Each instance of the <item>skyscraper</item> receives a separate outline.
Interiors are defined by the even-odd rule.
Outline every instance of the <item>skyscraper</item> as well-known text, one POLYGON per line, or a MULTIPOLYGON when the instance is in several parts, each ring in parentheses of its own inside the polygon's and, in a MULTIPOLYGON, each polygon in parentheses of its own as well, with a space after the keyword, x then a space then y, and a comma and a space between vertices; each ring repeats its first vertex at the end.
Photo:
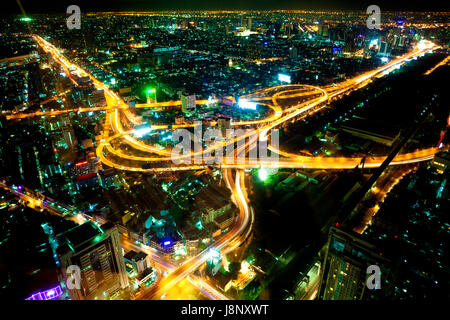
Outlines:
POLYGON ((63 276, 67 283, 68 276, 66 272, 68 267, 72 265, 78 266, 81 272, 79 289, 68 289, 72 300, 82 300, 103 299, 114 296, 117 293, 128 286, 128 280, 123 256, 121 247, 119 243, 119 237, 117 227, 111 223, 107 223, 100 227, 88 220, 87 222, 68 231, 62 234, 58 237, 62 245, 58 248, 58 252, 61 263, 61 269, 63 276))
POLYGON ((370 299, 373 294, 383 290, 388 274, 386 266, 389 262, 375 246, 365 241, 357 234, 350 234, 332 226, 330 230, 326 253, 324 258, 322 279, 319 292, 321 300, 363 300, 370 299), (367 268, 372 265, 377 265, 381 271, 380 281, 380 290, 368 289, 366 285, 368 275, 367 268))
POLYGON ((225 117, 220 117, 219 119, 218 117, 217 124, 218 128, 221 132, 223 137, 227 137, 227 133, 226 130, 231 128, 231 124, 232 122, 231 118, 225 117))
POLYGON ((190 113, 195 110, 196 106, 196 99, 195 94, 189 94, 184 92, 184 93, 181 94, 182 110, 185 113, 190 113))
POLYGON ((385 41, 381 41, 380 44, 379 49, 377 55, 382 56, 390 56, 391 46, 389 43, 385 41))
POLYGON ((289 50, 289 58, 292 59, 297 59, 298 57, 298 51, 297 47, 290 47, 289 50))

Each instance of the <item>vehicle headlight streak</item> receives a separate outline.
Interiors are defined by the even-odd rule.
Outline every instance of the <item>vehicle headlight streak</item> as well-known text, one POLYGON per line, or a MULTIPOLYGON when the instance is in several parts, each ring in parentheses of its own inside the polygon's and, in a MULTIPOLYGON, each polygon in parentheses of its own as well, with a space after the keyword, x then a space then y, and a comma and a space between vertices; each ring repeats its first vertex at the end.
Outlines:
MULTIPOLYGON (((107 102, 106 113, 106 124, 103 137, 96 150, 97 155, 104 164, 122 170, 148 172, 156 171, 195 170, 206 167, 206 165, 159 166, 159 164, 172 160, 169 151, 147 145, 132 137, 134 130, 124 130, 120 117, 120 111, 132 125, 140 124, 139 119, 127 108, 127 104, 112 90, 75 64, 71 63, 50 43, 38 36, 33 36, 41 47, 48 52, 61 64, 68 75, 74 73, 89 77, 97 88, 104 90, 107 102), (131 154, 125 154, 110 144, 117 139, 128 144, 133 148, 156 156, 135 156, 131 154), (154 161, 154 168, 144 170, 140 162, 154 161), (121 163, 120 159, 126 159, 125 164, 121 163), (138 161, 135 165, 129 161, 138 161), (114 158, 107 157, 110 153, 114 158)), ((273 109, 273 113, 266 119, 238 122, 234 122, 232 126, 247 125, 254 125, 260 137, 267 138, 270 130, 297 117, 304 117, 324 107, 327 101, 342 94, 365 86, 373 77, 380 76, 407 61, 437 47, 430 42, 421 42, 412 52, 393 60, 374 70, 332 86, 322 88, 305 85, 283 85, 259 90, 254 94, 241 97, 252 107, 267 101, 266 105, 273 109), (311 96, 308 101, 283 109, 279 104, 280 99, 304 98, 311 96)), ((212 248, 223 253, 231 251, 244 242, 251 232, 254 219, 253 209, 249 208, 244 185, 245 176, 242 170, 237 170, 234 183, 231 174, 231 168, 239 169, 265 167, 343 169, 352 169, 360 162, 360 157, 323 157, 303 156, 269 148, 273 152, 285 157, 277 163, 235 164, 222 164, 225 183, 232 192, 232 198, 238 207, 240 214, 235 226, 206 250, 212 248)), ((185 277, 192 283, 203 288, 207 288, 212 297, 223 299, 228 298, 217 291, 204 281, 189 275, 207 260, 207 251, 205 250, 168 274, 156 291, 152 292, 152 296, 162 293, 185 277)), ((396 156, 391 164, 398 165, 429 160, 441 149, 430 148, 396 156)), ((166 106, 177 107, 181 105, 179 101, 166 102, 135 106, 149 108, 166 106)), ((385 160, 384 156, 366 160, 365 167, 377 167, 385 160)), ((168 129, 167 125, 153 126, 153 130, 168 129)), ((237 142, 237 138, 227 141, 220 146, 237 142)), ((209 99, 198 103, 207 104, 214 102, 209 99)), ((244 139, 251 134, 239 138, 244 139)), ((196 155, 191 151, 190 156, 196 155)), ((190 125, 177 126, 185 127, 190 125)))

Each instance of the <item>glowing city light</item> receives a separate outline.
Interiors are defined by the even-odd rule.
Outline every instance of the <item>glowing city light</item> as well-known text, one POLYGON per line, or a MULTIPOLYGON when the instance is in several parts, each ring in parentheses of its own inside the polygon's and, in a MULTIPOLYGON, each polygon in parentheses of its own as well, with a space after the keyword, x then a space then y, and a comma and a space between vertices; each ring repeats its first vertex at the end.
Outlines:
POLYGON ((264 168, 260 168, 258 172, 258 176, 261 181, 263 181, 267 180, 268 176, 268 173, 266 169, 264 168))
POLYGON ((240 99, 238 103, 239 107, 243 109, 256 110, 257 106, 258 105, 254 102, 250 102, 250 101, 240 99))
POLYGON ((370 41, 369 47, 378 46, 378 39, 374 39, 370 41))
MULTIPOLYGON (((122 101, 115 93, 107 88, 103 92, 114 101, 106 109, 106 117, 108 120, 105 130, 112 131, 110 136, 106 131, 97 150, 97 155, 103 163, 119 170, 129 170, 138 171, 141 169, 149 171, 149 168, 131 163, 133 161, 146 161, 154 158, 154 155, 145 156, 144 152, 154 153, 162 156, 155 161, 167 161, 163 152, 167 153, 161 145, 152 145, 142 143, 130 137, 130 135, 141 137, 151 132, 153 128, 155 132, 159 133, 160 140, 170 139, 169 133, 172 128, 172 122, 153 124, 153 127, 148 122, 143 125, 136 125, 142 121, 134 121, 133 114, 129 116, 133 109, 126 108, 126 103, 122 101), (121 148, 113 149, 120 143, 110 143, 113 139, 122 139, 139 150, 138 154, 124 153, 126 148, 121 148), (126 115, 135 127, 132 131, 130 129, 131 125, 123 123, 127 119, 123 116, 126 115), (114 162, 114 159, 122 158, 127 159, 122 162, 114 162), (106 158, 110 154, 114 156, 110 159, 106 158), (163 128, 169 131, 157 131, 163 128), (103 152, 103 145, 108 152, 103 152), (112 114, 116 114, 115 119, 112 114)), ((236 179, 233 184, 232 177, 228 179, 232 183, 227 183, 233 194, 234 199, 239 208, 240 214, 236 225, 221 231, 224 235, 218 238, 208 237, 205 239, 197 239, 204 243, 208 243, 207 249, 191 260, 187 260, 185 264, 181 264, 178 270, 183 272, 174 272, 175 269, 170 269, 169 262, 166 264, 163 257, 161 261, 162 268, 158 273, 159 277, 162 274, 166 276, 169 272, 169 279, 162 279, 169 284, 174 283, 180 279, 190 274, 194 277, 193 272, 207 258, 212 259, 208 262, 221 259, 220 251, 224 254, 231 249, 235 249, 243 243, 251 232, 251 224, 253 211, 249 209, 246 189, 245 184, 245 174, 243 168, 250 170, 258 165, 258 176, 261 181, 271 180, 276 177, 272 170, 276 166, 265 161, 264 164, 259 164, 251 166, 246 165, 240 165, 236 171, 236 179), (169 271, 165 270, 164 264, 167 266, 169 271)), ((261 141, 267 140, 268 132, 273 125, 279 126, 283 123, 287 123, 293 118, 303 114, 308 110, 312 111, 321 107, 322 103, 327 101, 326 99, 336 96, 349 90, 362 81, 373 78, 383 72, 387 72, 393 70, 392 65, 396 68, 400 68, 394 56, 393 60, 390 64, 381 67, 375 72, 366 73, 354 79, 348 79, 345 86, 338 84, 333 87, 322 89, 323 95, 312 102, 305 101, 301 106, 302 109, 298 109, 289 107, 272 106, 275 114, 278 118, 270 115, 270 118, 262 119, 257 121, 253 119, 243 121, 237 120, 236 122, 248 126, 257 124, 256 128, 259 132, 261 141)), ((361 158, 339 157, 334 157, 333 162, 328 158, 324 157, 304 156, 293 155, 279 150, 273 150, 281 154, 287 154, 280 163, 280 167, 289 168, 305 168, 317 166, 327 169, 337 166, 347 166, 353 168, 358 164, 361 158)), ((272 91, 260 90, 257 95, 247 94, 249 92, 241 92, 250 100, 257 101, 261 105, 267 105, 263 101, 268 101, 272 100, 273 104, 277 104, 275 97, 280 99, 302 97, 306 93, 305 87, 296 88, 297 85, 284 85, 284 84, 272 91), (270 96, 270 94, 281 92, 285 89, 287 94, 280 94, 276 96, 270 96)), ((241 264, 240 272, 243 274, 240 279, 242 280, 239 288, 244 288, 246 283, 248 283, 247 279, 254 277, 252 268, 259 270, 259 267, 244 260, 241 264)), ((174 250, 175 254, 187 254, 181 241, 173 241, 166 238, 159 243, 167 251, 167 247, 174 246, 174 250)), ((42 300, 53 299, 58 296, 58 288, 54 288, 45 291, 43 296, 39 293, 38 299, 31 299, 34 295, 26 300, 42 300)), ((238 102, 238 107, 243 109, 256 110, 258 103, 243 99, 238 102)), ((160 102, 161 110, 165 107, 176 107, 180 105, 179 101, 168 101, 160 102)), ((178 169, 174 166, 168 167, 159 167, 157 162, 151 166, 151 171, 155 168, 169 172, 173 169, 178 169)), ((287 83, 291 83, 291 77, 286 74, 278 74, 278 80, 287 83)), ((147 94, 147 99, 149 99, 149 95, 153 93, 156 101, 156 88, 145 88, 141 93, 147 94)), ((163 225, 162 219, 156 222, 153 220, 146 220, 146 226, 148 230, 154 222, 157 227, 163 225)), ((384 160, 378 160, 378 158, 366 161, 373 167, 379 165, 384 160)), ((408 155, 409 159, 402 154, 397 162, 402 161, 407 164, 413 156, 408 155)), ((141 247, 151 249, 157 253, 157 249, 153 247, 147 246, 136 240, 135 243, 141 247)), ((181 170, 188 168, 188 170, 198 170, 200 166, 184 167, 180 166, 181 170)), ((103 235, 97 235, 93 240, 97 242, 103 239, 103 235)), ((209 97, 206 104, 210 104, 217 99, 213 94, 214 99, 209 97)), ((235 172, 230 169, 223 169, 224 174, 224 178, 229 176, 225 172, 235 172)), ((88 160, 74 164, 78 166, 88 163, 88 160)), ((389 59, 382 56, 381 61, 388 63, 389 59)), ((146 287, 153 282, 144 279, 146 287)), ((167 185, 163 185, 162 188, 167 191, 167 185)), ((424 158, 425 153, 420 153, 420 157, 424 158)), ((65 60, 61 60, 62 64, 66 65, 65 60)), ((103 85, 95 82, 98 87, 103 85)), ((198 104, 204 105, 205 100, 198 104)), ((433 155, 430 151, 426 156, 433 155)), ((181 125, 188 125, 187 121, 181 125)), ((89 115, 94 114, 90 110, 89 115)), ((319 139, 323 142, 327 139, 319 139)), ((36 204, 40 200, 34 200, 36 204)), ((443 147, 441 142, 439 148, 443 147)), ((272 77, 270 80, 277 80, 272 77)), ((340 226, 337 222, 335 226, 340 226)), ((197 280, 200 284, 202 280, 197 280)), ((160 285, 162 290, 164 285, 160 285)), ((66 74, 70 76, 71 72, 66 74)), ((317 93, 312 96, 316 97, 317 93)), ((83 74, 79 71, 76 72, 83 74)))
POLYGON ((39 292, 32 295, 28 298, 24 300, 53 300, 57 298, 63 294, 60 284, 58 286, 45 291, 39 292))
POLYGON ((139 138, 141 138, 145 135, 151 132, 151 128, 149 127, 142 127, 144 128, 139 128, 134 130, 133 133, 133 135, 139 138))
POLYGON ((210 250, 209 248, 207 255, 208 259, 219 260, 220 258, 220 252, 215 249, 211 248, 210 250))
POLYGON ((289 83, 291 83, 291 77, 289 75, 283 74, 279 73, 281 74, 278 74, 278 80, 282 82, 289 83))
POLYGON ((244 259, 241 263, 241 267, 240 272, 243 273, 247 273, 249 271, 250 267, 249 263, 245 260, 244 259))
POLYGON ((79 167, 78 166, 86 165, 88 162, 87 160, 85 161, 76 163, 75 166, 79 167))

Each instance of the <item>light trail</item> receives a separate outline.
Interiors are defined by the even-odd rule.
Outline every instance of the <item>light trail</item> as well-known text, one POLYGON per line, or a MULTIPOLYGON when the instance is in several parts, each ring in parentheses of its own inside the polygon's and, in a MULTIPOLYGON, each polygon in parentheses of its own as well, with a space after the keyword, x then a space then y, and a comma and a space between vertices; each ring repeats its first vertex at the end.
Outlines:
MULTIPOLYGON (((209 250, 213 249, 225 253, 233 250, 244 243, 250 235, 254 221, 254 210, 249 207, 245 187, 245 176, 242 169, 263 167, 284 168, 350 169, 359 165, 361 157, 318 157, 304 156, 271 149, 284 157, 275 163, 267 160, 249 159, 240 164, 224 163, 219 165, 222 169, 225 182, 232 193, 232 199, 238 208, 240 213, 232 229, 200 253, 184 262, 181 266, 171 269, 161 256, 151 255, 169 271, 168 275, 152 288, 136 298, 143 299, 161 297, 168 289, 187 277, 190 282, 200 284, 200 288, 206 290, 209 296, 223 299, 227 297, 202 280, 195 277, 191 274, 207 261, 209 250), (236 176, 233 181, 232 169, 236 169, 236 176)), ((96 148, 97 155, 105 165, 123 170, 146 172, 157 172, 187 170, 197 170, 207 168, 206 164, 183 165, 175 166, 168 161, 174 158, 167 156, 171 153, 156 147, 147 145, 131 136, 133 130, 125 130, 121 122, 120 112, 129 123, 131 127, 141 122, 132 114, 123 100, 113 91, 78 66, 70 62, 52 45, 38 36, 34 36, 39 45, 47 52, 51 53, 55 60, 60 63, 70 78, 72 74, 89 77, 97 89, 104 90, 108 106, 101 110, 106 111, 106 124, 103 139, 96 148), (138 150, 158 155, 159 156, 138 156, 126 154, 110 145, 115 138, 138 150), (109 154, 125 161, 136 161, 138 164, 125 164, 107 157, 109 154), (153 161, 156 167, 143 169, 141 164, 153 161), (164 162, 170 166, 163 166, 164 162)), ((233 125, 256 125, 254 132, 207 148, 208 152, 249 137, 248 142, 237 149, 244 150, 254 141, 254 137, 267 138, 270 130, 297 117, 304 117, 325 107, 327 102, 341 95, 365 86, 375 77, 382 76, 389 70, 403 64, 407 60, 437 47, 431 43, 423 43, 421 47, 374 70, 345 81, 337 85, 323 88, 305 85, 284 85, 259 90, 254 94, 263 95, 259 97, 250 95, 254 101, 270 101, 266 105, 273 109, 273 114, 266 119, 238 122, 233 125), (309 96, 308 101, 284 108, 279 104, 282 99, 304 99, 309 96)), ((435 147, 414 152, 398 155, 390 164, 397 165, 430 160, 438 150, 435 147)), ((139 105, 136 107, 177 107, 181 104, 180 100, 146 105, 139 105)), ((366 160, 365 167, 369 168, 380 166, 386 156, 366 160)), ((199 154, 191 151, 189 155, 179 155, 177 159, 187 159, 199 154)), ((155 126, 155 130, 168 129, 168 125, 155 126)), ((190 124, 171 127, 186 128, 190 124)))

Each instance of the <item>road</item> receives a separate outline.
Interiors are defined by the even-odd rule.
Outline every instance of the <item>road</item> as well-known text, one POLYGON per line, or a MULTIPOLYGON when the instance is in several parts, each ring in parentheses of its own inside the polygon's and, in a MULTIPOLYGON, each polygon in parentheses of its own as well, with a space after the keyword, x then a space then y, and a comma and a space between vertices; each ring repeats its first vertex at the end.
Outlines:
MULTIPOLYGON (((78 224, 82 224, 87 220, 93 220, 88 216, 76 211, 73 207, 54 201, 43 200, 43 196, 22 186, 14 187, 9 187, 5 182, 0 182, 0 187, 14 194, 26 202, 29 207, 36 210, 40 208, 44 208, 49 212, 53 214, 75 222, 78 224)), ((150 258, 153 266, 157 269, 160 274, 165 273, 172 273, 176 268, 175 266, 167 262, 165 254, 152 247, 145 245, 138 245, 132 240, 125 235, 121 235, 120 239, 121 243, 121 247, 128 251, 132 250, 146 253, 150 258)), ((187 278, 190 283, 197 288, 207 297, 211 299, 226 300, 231 299, 206 281, 194 275, 189 275, 187 278)), ((145 288, 142 292, 148 291, 145 288)))
MULTIPOLYGON (((212 145, 202 151, 192 151, 187 155, 172 156, 171 150, 164 150, 159 147, 146 144, 132 135, 133 129, 129 130, 125 129, 122 120, 128 128, 142 123, 130 110, 125 102, 113 91, 75 64, 67 60, 57 48, 38 36, 34 36, 39 45, 47 52, 51 54, 55 60, 61 64, 67 75, 73 79, 73 75, 90 77, 97 89, 104 90, 107 103, 107 107, 95 108, 86 108, 69 110, 78 112, 105 110, 108 124, 105 128, 104 138, 97 148, 97 154, 105 164, 118 169, 132 171, 152 172, 204 169, 206 165, 190 165, 194 158, 217 149, 217 145, 212 145), (150 154, 145 156, 126 153, 114 146, 120 145, 117 140, 128 145, 132 148, 150 154), (173 160, 181 161, 181 165, 174 166, 173 160), (149 167, 143 168, 143 164, 151 163, 149 167)), ((338 97, 365 86, 374 78, 384 74, 409 60, 437 47, 430 42, 422 42, 414 50, 376 69, 337 84, 322 88, 306 85, 284 85, 258 90, 254 95, 246 95, 245 99, 258 102, 263 100, 272 102, 267 104, 272 110, 271 115, 265 119, 250 121, 234 122, 232 126, 254 126, 253 132, 223 142, 222 147, 247 140, 250 135, 257 134, 264 139, 270 135, 271 130, 298 117, 305 117, 327 106, 327 102, 338 97), (303 102, 282 108, 280 101, 293 98, 299 99, 303 102)), ((340 169, 351 169, 358 165, 361 157, 333 157, 325 158, 307 157, 282 151, 269 146, 269 150, 278 154, 281 158, 277 164, 267 163, 260 159, 250 158, 244 158, 244 162, 227 163, 227 159, 223 159, 220 164, 224 168, 257 168, 263 166, 276 166, 282 168, 340 169)), ((401 155, 392 162, 393 165, 429 160, 438 149, 429 149, 413 153, 401 155)), ((145 108, 168 106, 181 106, 181 100, 148 104, 136 105, 145 108)), ((366 167, 378 167, 383 162, 384 156, 374 160, 369 160, 366 167)), ((19 119, 33 115, 27 114, 9 115, 10 119, 19 119)), ((152 130, 167 130, 170 124, 153 126, 152 130)), ((56 110, 46 114, 52 116, 67 112, 67 110, 56 110)), ((195 126, 193 124, 172 125, 172 129, 195 126)), ((206 101, 199 100, 197 104, 205 104, 206 101)), ((41 111, 35 115, 45 115, 41 111)))
POLYGON ((239 210, 239 215, 233 228, 214 243, 209 246, 199 254, 189 259, 169 274, 156 286, 150 290, 136 297, 138 299, 158 299, 173 286, 180 281, 191 274, 207 261, 212 250, 218 251, 224 254, 238 247, 248 236, 253 224, 253 210, 250 210, 243 192, 245 177, 243 170, 236 171, 235 181, 232 176, 232 170, 228 169, 223 172, 226 183, 230 188, 232 192, 232 197, 239 210))
MULTIPOLYGON (((165 261, 163 256, 149 248, 137 247, 134 243, 124 242, 124 246, 143 250, 151 256, 157 266, 168 273, 159 283, 138 295, 135 299, 159 299, 172 287, 187 277, 191 283, 200 287, 213 297, 223 299, 228 298, 208 283, 191 274, 206 262, 211 250, 217 250, 223 254, 233 250, 244 243, 251 232, 254 220, 253 209, 249 207, 245 187, 245 175, 243 169, 264 167, 289 168, 352 169, 360 163, 361 157, 316 157, 293 154, 271 147, 271 151, 280 155, 279 161, 275 161, 251 158, 244 158, 244 162, 236 162, 237 158, 231 159, 228 163, 225 159, 220 165, 225 182, 232 193, 232 198, 239 210, 239 214, 232 229, 203 251, 177 267, 172 266, 165 261)), ((106 118, 103 138, 99 144, 96 151, 102 162, 108 166, 123 170, 146 172, 154 172, 203 169, 207 167, 206 163, 196 164, 188 164, 194 157, 202 155, 204 151, 190 150, 187 155, 172 156, 171 151, 147 144, 133 135, 133 127, 143 122, 128 107, 126 103, 114 92, 101 82, 62 55, 61 51, 41 37, 35 35, 34 38, 44 51, 50 53, 55 61, 59 63, 70 80, 77 86, 76 77, 90 77, 96 88, 104 91, 107 105, 101 108, 89 108, 53 111, 44 113, 10 115, 10 119, 20 119, 36 116, 54 116, 66 112, 80 112, 101 110, 106 111, 106 118), (123 152, 119 147, 122 143, 149 155, 139 155, 123 152), (143 164, 152 163, 152 168, 143 168, 143 164), (173 159, 180 160, 180 165, 173 165, 173 159)), ((308 116, 326 107, 329 102, 369 84, 374 78, 383 76, 407 61, 437 47, 429 42, 423 42, 409 53, 386 64, 381 67, 335 85, 326 86, 322 88, 308 85, 283 85, 259 90, 253 94, 245 96, 246 100, 268 105, 271 110, 270 115, 264 119, 233 123, 233 127, 244 126, 252 126, 253 130, 241 135, 207 147, 208 152, 237 143, 237 150, 248 152, 249 146, 257 139, 270 139, 271 130, 296 119, 308 116)), ((436 147, 396 156, 392 164, 397 165, 429 160, 439 151, 436 147)), ((138 108, 180 107, 181 101, 169 101, 160 103, 137 105, 138 108)), ((365 168, 380 166, 386 156, 366 160, 365 168)), ((154 126, 153 130, 168 130, 169 124, 154 126)), ((172 129, 192 126, 194 124, 173 125, 172 129)), ((197 104, 206 104, 201 99, 197 104)))

